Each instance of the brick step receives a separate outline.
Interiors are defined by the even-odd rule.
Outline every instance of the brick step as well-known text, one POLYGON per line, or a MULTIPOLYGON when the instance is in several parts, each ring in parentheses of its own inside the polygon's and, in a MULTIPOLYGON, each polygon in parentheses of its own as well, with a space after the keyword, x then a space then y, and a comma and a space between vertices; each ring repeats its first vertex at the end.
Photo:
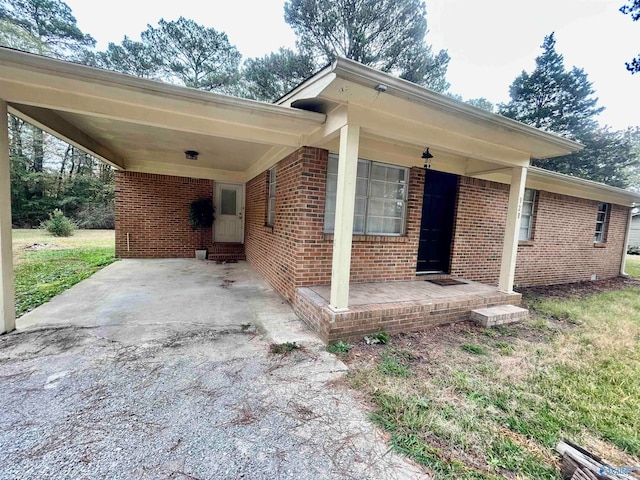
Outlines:
POLYGON ((213 261, 219 262, 232 261, 243 261, 247 259, 244 253, 209 253, 208 260, 213 261))
POLYGON ((502 306, 497 306, 472 310, 470 314, 470 319, 479 325, 486 328, 498 325, 517 322, 527 319, 529 314, 527 309, 512 305, 500 305, 502 306))
POLYGON ((215 244, 208 250, 212 253, 244 253, 244 244, 215 244))

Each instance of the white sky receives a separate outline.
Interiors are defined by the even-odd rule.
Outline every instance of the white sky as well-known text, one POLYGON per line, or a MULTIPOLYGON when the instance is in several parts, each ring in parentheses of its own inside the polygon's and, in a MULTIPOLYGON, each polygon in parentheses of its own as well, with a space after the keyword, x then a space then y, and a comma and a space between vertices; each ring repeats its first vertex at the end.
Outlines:
MULTIPOLYGON (((617 129, 640 124, 640 74, 631 75, 623 65, 640 52, 640 24, 617 11, 626 0, 426 0, 429 31, 427 41, 436 49, 447 49, 451 58, 447 77, 451 85, 451 91, 467 98, 484 97, 495 103, 508 100, 508 87, 523 69, 531 71, 545 35, 555 30, 558 50, 563 55, 568 68, 574 65, 585 69, 605 110, 600 116, 600 121, 617 129)), ((105 2, 82 0, 66 0, 77 19, 81 29, 95 37, 101 50, 110 42, 119 42, 124 35, 137 39, 148 23, 155 25, 161 17, 172 21, 181 15, 226 33, 245 58, 264 55, 283 46, 294 47, 295 36, 283 17, 284 0, 112 0, 105 2)))

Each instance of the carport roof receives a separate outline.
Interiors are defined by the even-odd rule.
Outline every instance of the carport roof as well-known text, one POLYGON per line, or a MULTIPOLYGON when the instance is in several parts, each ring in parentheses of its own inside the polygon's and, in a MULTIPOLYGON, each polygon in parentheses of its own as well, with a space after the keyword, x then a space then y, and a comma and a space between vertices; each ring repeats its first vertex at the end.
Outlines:
POLYGON ((168 84, 0 47, 0 96, 8 103, 10 112, 120 169, 244 182, 249 167, 274 157, 281 158, 302 145, 304 136, 319 128, 325 121, 326 115, 168 84), (184 150, 196 150, 201 154, 196 164, 185 159, 184 150))

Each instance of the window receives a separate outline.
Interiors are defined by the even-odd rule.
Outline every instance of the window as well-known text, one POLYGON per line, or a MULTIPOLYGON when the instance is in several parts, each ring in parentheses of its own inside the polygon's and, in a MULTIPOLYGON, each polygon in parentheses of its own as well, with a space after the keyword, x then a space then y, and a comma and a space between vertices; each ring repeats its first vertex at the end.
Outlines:
POLYGON ((276 167, 274 167, 269 170, 268 178, 269 177, 268 205, 267 214, 267 225, 272 226, 274 225, 275 213, 276 182, 276 167))
POLYGON ((531 189, 525 189, 521 215, 521 220, 519 236, 519 241, 527 241, 532 239, 533 228, 534 208, 536 196, 536 191, 531 189))
POLYGON ((604 243, 606 234, 606 226, 609 214, 610 205, 607 203, 600 203, 598 207, 597 219, 596 224, 594 240, 595 243, 604 243))
MULTIPOLYGON (((404 233, 407 191, 408 169, 365 160, 358 160, 353 233, 358 234, 383 235, 400 235, 404 233)), ((338 157, 330 154, 328 166, 325 211, 325 223, 324 232, 333 233, 335 225, 336 197, 337 185, 338 157)))

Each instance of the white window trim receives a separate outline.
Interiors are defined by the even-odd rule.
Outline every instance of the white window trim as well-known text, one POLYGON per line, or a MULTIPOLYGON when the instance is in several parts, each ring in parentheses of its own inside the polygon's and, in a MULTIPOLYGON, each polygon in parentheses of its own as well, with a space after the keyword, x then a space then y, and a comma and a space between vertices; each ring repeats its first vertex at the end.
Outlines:
MULTIPOLYGON (((369 163, 369 172, 366 197, 356 195, 356 198, 365 198, 364 223, 364 232, 353 232, 353 235, 366 236, 379 236, 398 237, 406 235, 407 215, 408 193, 409 188, 410 172, 409 168, 391 164, 358 158, 359 163, 361 161, 369 163), (403 204, 401 216, 401 233, 368 233, 367 231, 369 208, 369 201, 371 193, 371 173, 373 165, 381 165, 385 167, 392 167, 404 171, 405 175, 405 184, 404 196, 401 200, 403 204)), ((327 230, 325 220, 323 227, 323 233, 328 234, 333 234, 335 230, 327 230)), ((329 154, 329 157, 338 160, 338 154, 329 154)), ((327 170, 327 178, 329 173, 327 170)), ((326 209, 325 211, 325 219, 326 217, 326 209)))
MULTIPOLYGON (((523 208, 525 203, 531 203, 531 213, 528 217, 527 234, 527 238, 523 239, 519 239, 519 241, 527 242, 532 241, 533 228, 535 213, 535 208, 537 197, 538 192, 536 190, 525 188, 525 194, 528 190, 532 192, 532 200, 523 200, 523 208)), ((520 228, 519 233, 523 226, 523 222, 525 218, 522 214, 520 224, 520 228)))
POLYGON ((275 212, 276 194, 276 190, 277 174, 276 167, 272 167, 272 168, 268 170, 268 174, 269 180, 268 184, 267 201, 267 215, 266 226, 273 226, 275 222, 275 212), (273 198, 273 209, 270 207, 272 203, 271 201, 273 198), (273 196, 271 193, 272 187, 273 185, 273 196))
POLYGON ((598 209, 597 213, 595 230, 594 235, 594 243, 598 244, 602 244, 606 243, 606 235, 607 225, 611 208, 611 204, 604 202, 598 203, 598 209), (602 221, 598 220, 599 213, 604 213, 604 218, 602 221), (602 226, 602 230, 598 233, 598 227, 600 225, 602 226), (598 237, 599 233, 602 239, 598 240, 598 237), (604 206, 604 210, 600 210, 602 206, 604 206))

